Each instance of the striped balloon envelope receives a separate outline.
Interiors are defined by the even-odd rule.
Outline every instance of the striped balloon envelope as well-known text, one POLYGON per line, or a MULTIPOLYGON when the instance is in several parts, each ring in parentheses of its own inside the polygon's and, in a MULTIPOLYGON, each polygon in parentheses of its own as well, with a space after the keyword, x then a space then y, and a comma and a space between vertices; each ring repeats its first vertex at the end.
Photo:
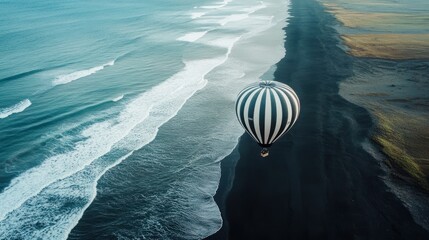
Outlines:
POLYGON ((238 120, 246 131, 260 146, 264 148, 261 154, 264 157, 268 155, 268 151, 266 148, 270 146, 287 132, 289 131, 296 121, 299 115, 300 109, 300 103, 297 95, 292 88, 285 84, 274 81, 263 81, 249 85, 240 92, 236 101, 236 113, 238 120))

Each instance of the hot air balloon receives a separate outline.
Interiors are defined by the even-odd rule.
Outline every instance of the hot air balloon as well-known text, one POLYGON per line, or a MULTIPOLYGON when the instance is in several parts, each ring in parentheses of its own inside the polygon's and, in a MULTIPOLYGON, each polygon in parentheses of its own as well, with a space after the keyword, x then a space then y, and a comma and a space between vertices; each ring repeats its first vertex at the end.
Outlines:
POLYGON ((292 128, 298 117, 300 110, 300 103, 297 95, 292 88, 285 84, 275 81, 260 81, 260 82, 249 85, 240 92, 236 101, 236 114, 239 122, 249 135, 262 147, 261 156, 266 157, 269 153, 268 148, 281 137, 292 128))

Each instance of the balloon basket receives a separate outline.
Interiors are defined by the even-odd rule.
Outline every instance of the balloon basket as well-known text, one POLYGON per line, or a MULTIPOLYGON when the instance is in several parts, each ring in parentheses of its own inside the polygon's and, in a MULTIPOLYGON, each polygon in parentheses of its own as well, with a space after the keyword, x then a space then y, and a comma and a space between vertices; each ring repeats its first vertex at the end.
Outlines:
POLYGON ((264 158, 268 156, 269 156, 269 152, 267 148, 264 148, 262 149, 260 155, 261 153, 261 157, 265 157, 264 158))

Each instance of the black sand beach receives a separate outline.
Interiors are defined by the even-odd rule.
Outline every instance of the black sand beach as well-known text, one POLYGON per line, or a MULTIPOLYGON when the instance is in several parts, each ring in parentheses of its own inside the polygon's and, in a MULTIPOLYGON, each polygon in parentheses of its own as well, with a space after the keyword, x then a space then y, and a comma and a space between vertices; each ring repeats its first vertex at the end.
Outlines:
POLYGON ((278 63, 275 80, 286 83, 293 87, 300 97, 302 108, 300 117, 292 130, 271 148, 269 157, 264 159, 259 156, 259 147, 246 134, 241 138, 238 148, 240 158, 235 166, 234 157, 227 157, 222 163, 222 177, 220 187, 215 198, 221 209, 224 220, 223 229, 207 239, 429 239, 429 233, 414 221, 408 210, 396 196, 390 191, 381 178, 384 174, 379 162, 362 149, 362 143, 366 140, 373 125, 370 115, 366 110, 351 103, 339 96, 338 84, 352 74, 353 57, 349 56, 339 47, 340 39, 333 26, 336 20, 330 14, 326 13, 320 3, 313 0, 292 0, 291 15, 287 28, 286 57, 278 63))

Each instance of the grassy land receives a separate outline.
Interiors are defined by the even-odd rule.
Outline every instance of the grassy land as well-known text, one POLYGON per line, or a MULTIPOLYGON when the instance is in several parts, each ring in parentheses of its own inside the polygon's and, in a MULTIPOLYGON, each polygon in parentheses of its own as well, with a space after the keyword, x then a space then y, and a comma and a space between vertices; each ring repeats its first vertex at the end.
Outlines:
POLYGON ((429 59, 429 34, 351 34, 342 36, 343 40, 349 48, 349 52, 353 55, 359 57, 365 57, 378 58, 402 60, 411 59, 429 59))
POLYGON ((339 29, 343 43, 347 46, 347 53, 359 58, 366 58, 356 63, 356 74, 349 81, 342 85, 344 96, 348 100, 368 109, 376 121, 376 128, 371 139, 377 144, 388 158, 390 166, 395 169, 398 176, 410 182, 415 182, 429 192, 429 100, 427 93, 429 75, 427 75, 429 54, 429 33, 427 29, 428 17, 424 10, 429 6, 425 4, 419 5, 391 0, 320 0, 327 10, 333 14, 341 24, 339 29), (385 62, 377 61, 380 59, 389 60, 385 62), (420 70, 416 66, 423 66, 420 70))
POLYGON ((374 114, 377 120, 377 128, 372 138, 375 142, 381 146, 382 150, 389 158, 390 165, 396 169, 406 177, 410 177, 415 182, 429 192, 429 181, 428 183, 429 170, 425 166, 429 161, 427 154, 428 154, 428 145, 429 139, 424 136, 429 136, 429 130, 424 128, 429 128, 424 126, 425 122, 425 119, 413 118, 408 115, 406 115, 396 112, 392 114, 387 114, 380 111, 375 111, 374 114))

